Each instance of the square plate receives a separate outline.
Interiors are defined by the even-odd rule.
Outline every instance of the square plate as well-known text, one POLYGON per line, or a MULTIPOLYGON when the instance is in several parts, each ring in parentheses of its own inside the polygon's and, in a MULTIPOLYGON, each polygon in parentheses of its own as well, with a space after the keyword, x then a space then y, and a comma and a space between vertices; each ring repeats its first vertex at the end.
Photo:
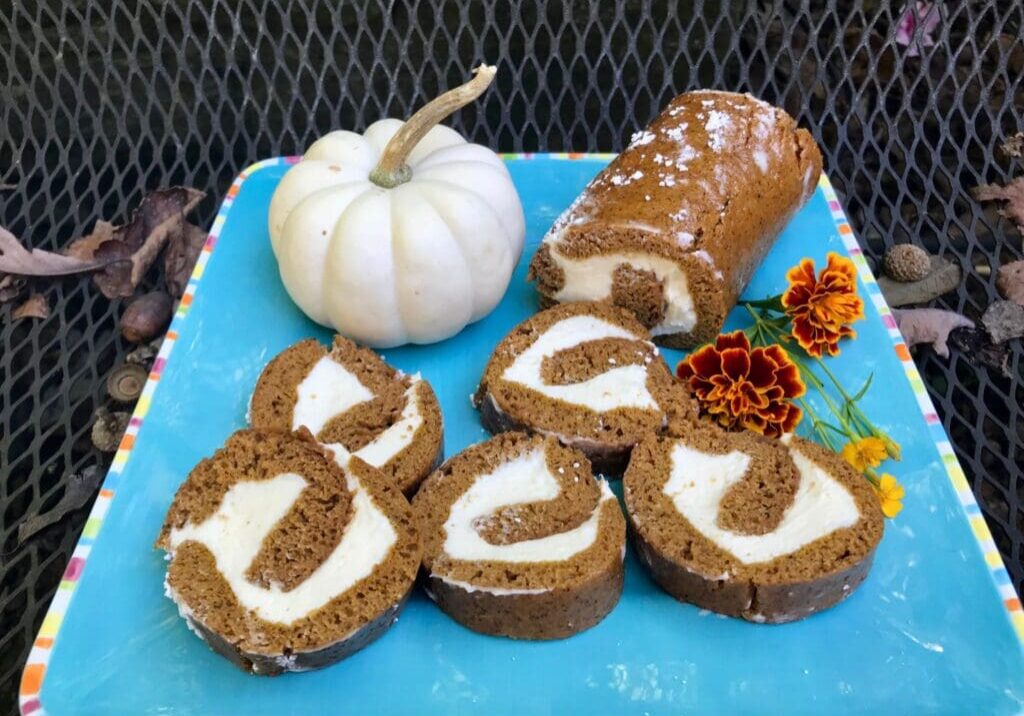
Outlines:
MULTIPOLYGON (((893 470, 907 489, 904 511, 887 528, 869 577, 856 594, 834 609, 788 626, 763 626, 718 616, 675 601, 655 587, 630 551, 624 593, 618 607, 597 627, 564 641, 533 643, 477 635, 454 623, 418 592, 394 627, 371 647, 325 670, 270 679, 247 675, 220 658, 190 633, 163 591, 165 560, 152 546, 174 492, 195 463, 245 424, 248 396, 262 367, 276 352, 304 337, 329 338, 329 332, 305 319, 283 291, 269 244, 265 217, 271 193, 294 159, 275 159, 252 166, 235 181, 225 200, 129 428, 29 659, 22 682, 21 707, 24 714, 146 713, 263 714, 338 712, 387 714, 740 713, 1020 713, 1024 708, 1023 616, 1004 567, 911 360, 827 180, 788 226, 746 292, 759 298, 783 289, 785 271, 806 254, 822 266, 828 250, 851 254, 859 270, 867 316, 830 364, 849 385, 858 386, 875 373, 863 408, 903 446, 904 458, 893 470)), ((534 290, 525 281, 525 267, 544 232, 610 156, 541 155, 507 157, 527 215, 527 245, 507 295, 494 313, 444 343, 385 351, 386 360, 407 371, 420 371, 434 386, 445 414, 446 456, 487 437, 468 399, 497 340, 536 309, 534 290)), ((682 354, 664 351, 672 367, 682 354)), ((744 325, 738 311, 730 323, 744 325)))

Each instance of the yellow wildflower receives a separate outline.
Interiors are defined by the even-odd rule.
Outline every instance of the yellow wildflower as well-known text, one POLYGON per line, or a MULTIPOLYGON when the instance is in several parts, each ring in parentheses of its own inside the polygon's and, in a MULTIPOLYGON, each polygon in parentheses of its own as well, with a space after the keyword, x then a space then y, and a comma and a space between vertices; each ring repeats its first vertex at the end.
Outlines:
POLYGON ((883 473, 876 487, 883 513, 888 518, 893 518, 903 509, 902 500, 905 495, 905 490, 891 474, 883 473))
POLYGON ((862 472, 869 468, 876 468, 887 457, 888 453, 885 442, 877 437, 867 437, 847 444, 842 449, 842 457, 858 471, 862 472))

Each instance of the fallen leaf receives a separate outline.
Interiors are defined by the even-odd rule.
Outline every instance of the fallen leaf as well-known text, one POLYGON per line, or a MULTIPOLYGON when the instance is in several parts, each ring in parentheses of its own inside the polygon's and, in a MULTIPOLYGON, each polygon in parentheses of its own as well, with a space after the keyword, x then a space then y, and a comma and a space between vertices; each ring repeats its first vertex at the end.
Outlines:
POLYGON ((62 276, 92 271, 107 266, 111 261, 102 259, 85 260, 61 254, 37 249, 27 250, 12 233, 0 227, 0 272, 25 276, 62 276))
POLYGON ((933 35, 941 20, 938 8, 934 6, 932 2, 918 0, 910 5, 904 12, 898 22, 895 37, 896 43, 908 47, 906 54, 909 58, 919 56, 921 47, 931 47, 936 44, 933 35))
POLYGON ((182 222, 180 230, 172 233, 168 240, 168 244, 164 256, 165 280, 168 292, 172 296, 179 298, 183 295, 197 259, 208 237, 207 231, 188 222, 182 222))
POLYGON ((998 344, 1024 336, 1024 306, 1011 301, 1003 300, 996 300, 988 307, 982 317, 981 321, 994 343, 998 344))
POLYGON ((44 294, 34 292, 20 305, 11 311, 11 321, 26 318, 46 319, 50 314, 50 308, 48 300, 44 294))
POLYGON ((23 276, 7 275, 3 275, 0 279, 0 305, 15 301, 27 290, 27 281, 23 276))
POLYGON ((1024 260, 1018 260, 1001 266, 997 271, 996 286, 1001 295, 1008 300, 1024 305, 1024 260))
POLYGON ((1002 143, 1001 148, 1002 152, 1008 156, 1014 158, 1020 158, 1024 157, 1024 132, 1018 132, 1002 143))
POLYGON ((105 271, 94 274, 94 280, 102 293, 108 298, 125 297, 132 295, 174 231, 180 230, 184 218, 206 195, 198 190, 185 187, 173 187, 154 191, 146 196, 135 211, 128 223, 115 229, 113 238, 99 245, 94 253, 98 257, 111 260, 126 258, 130 260, 112 264, 105 271))
POLYGON ((79 474, 72 474, 66 485, 64 494, 58 503, 50 510, 30 516, 19 525, 18 534, 19 545, 42 530, 60 521, 68 514, 84 507, 96 492, 102 480, 103 474, 96 466, 88 466, 79 474))
POLYGON ((95 258, 96 251, 100 245, 113 239, 116 227, 112 224, 103 220, 98 220, 90 234, 77 239, 64 249, 65 255, 85 260, 90 260, 95 258))
POLYGON ((972 193, 977 201, 1001 201, 1006 202, 1000 210, 1000 214, 1016 223, 1020 230, 1024 232, 1024 175, 1014 179, 1005 186, 990 184, 983 185, 973 188, 972 193))
POLYGON ((888 305, 893 308, 907 305, 925 303, 957 288, 961 282, 961 269, 958 265, 940 257, 932 256, 930 273, 920 281, 906 282, 896 281, 886 276, 879 276, 877 282, 888 305))
POLYGON ((957 327, 974 327, 974 322, 955 312, 930 308, 894 310, 893 314, 904 340, 910 347, 924 343, 931 344, 938 356, 949 358, 947 340, 950 332, 957 327))
POLYGON ((1009 369, 1009 351, 1005 345, 993 344, 985 331, 975 328, 957 328, 950 332, 948 340, 949 344, 962 353, 968 356, 972 363, 984 365, 994 369, 1008 379, 1012 375, 1009 369))

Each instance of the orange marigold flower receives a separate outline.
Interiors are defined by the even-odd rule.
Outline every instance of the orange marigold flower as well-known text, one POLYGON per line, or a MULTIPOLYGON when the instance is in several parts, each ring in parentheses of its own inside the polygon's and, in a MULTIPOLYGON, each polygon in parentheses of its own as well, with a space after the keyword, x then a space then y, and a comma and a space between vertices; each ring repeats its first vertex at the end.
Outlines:
POLYGON ((806 389, 797 368, 783 348, 777 345, 753 348, 742 330, 718 336, 714 345, 706 345, 691 354, 677 365, 677 375, 686 382, 700 403, 701 411, 728 429, 744 428, 775 437, 794 429, 802 417, 802 411, 789 400, 805 395, 806 389))
POLYGON ((835 253, 829 253, 827 265, 816 277, 814 260, 806 258, 786 273, 789 286, 782 296, 782 303, 792 322, 792 335, 808 354, 820 358, 824 351, 833 356, 839 353, 838 341, 845 336, 854 337, 856 333, 847 325, 863 317, 863 302, 857 293, 856 272, 852 261, 835 253))

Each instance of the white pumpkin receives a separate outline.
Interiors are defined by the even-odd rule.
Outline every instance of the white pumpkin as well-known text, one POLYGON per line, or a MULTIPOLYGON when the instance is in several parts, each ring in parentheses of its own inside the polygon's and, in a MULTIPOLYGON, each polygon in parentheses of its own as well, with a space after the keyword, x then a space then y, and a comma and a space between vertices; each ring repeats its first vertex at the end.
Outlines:
POLYGON ((315 142, 297 165, 286 173, 271 199, 268 228, 283 283, 292 299, 310 318, 370 347, 389 347, 407 343, 431 343, 448 337, 491 312, 503 296, 522 251, 525 229, 522 207, 504 162, 492 150, 468 142, 455 131, 436 122, 481 93, 493 77, 493 68, 480 68, 472 81, 433 100, 407 122, 389 118, 373 123, 364 134, 336 130, 315 142))

